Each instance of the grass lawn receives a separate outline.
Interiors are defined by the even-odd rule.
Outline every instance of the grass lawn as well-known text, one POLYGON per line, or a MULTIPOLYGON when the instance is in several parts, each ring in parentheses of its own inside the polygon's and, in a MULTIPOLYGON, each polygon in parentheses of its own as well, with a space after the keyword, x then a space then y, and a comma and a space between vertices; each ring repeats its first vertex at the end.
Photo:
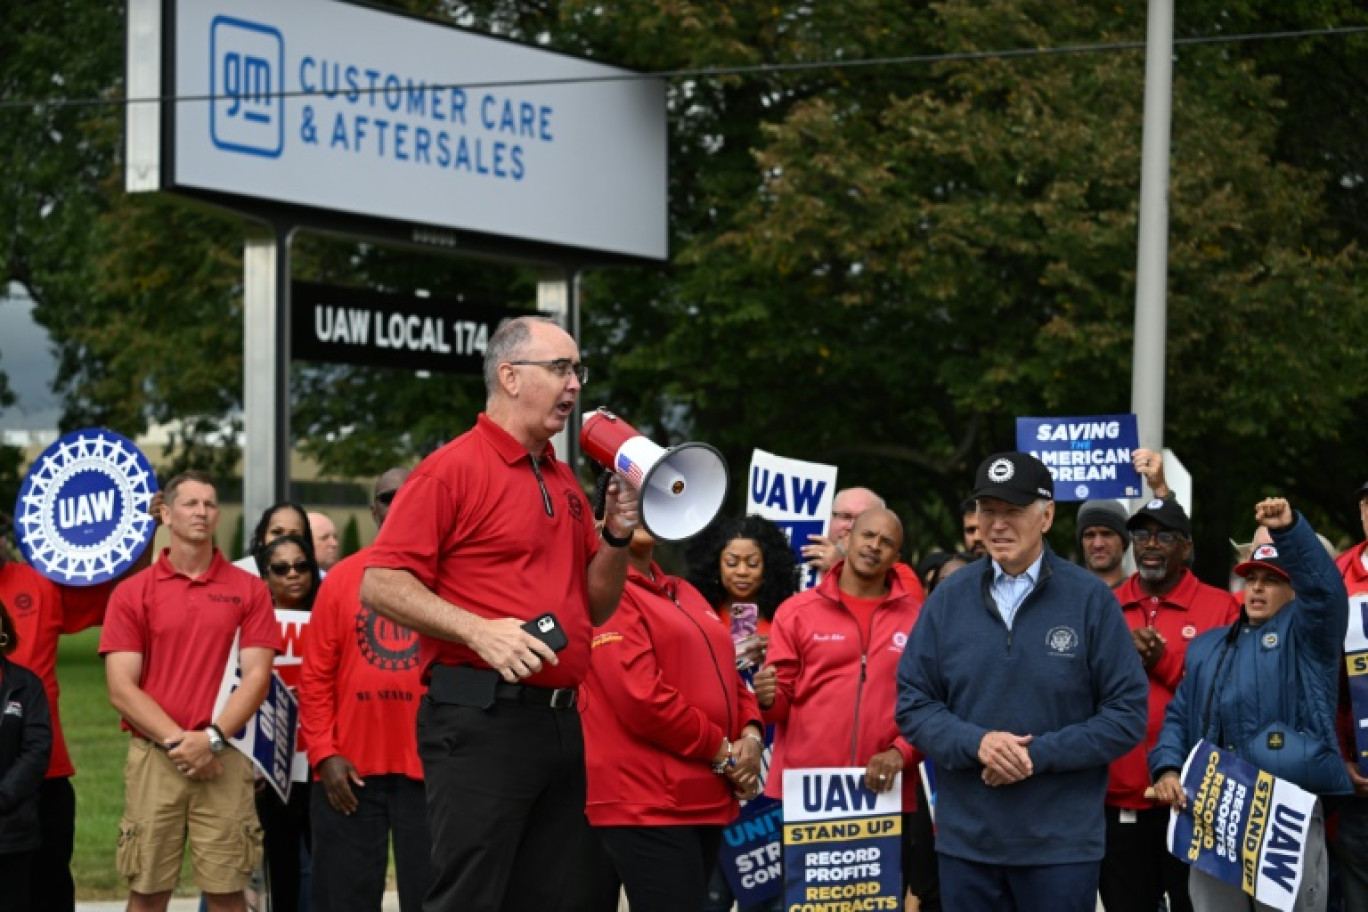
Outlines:
MULTIPOLYGON (((123 770, 129 735, 120 729, 118 714, 109 706, 103 664, 97 654, 99 628, 62 639, 59 649, 58 678, 61 685, 61 710, 64 732, 77 774, 72 780, 77 796, 75 848, 72 867, 79 900, 116 899, 127 897, 127 885, 117 874, 114 860, 118 829, 124 803, 123 770)), ((187 867, 183 872, 179 894, 192 895, 187 867)))

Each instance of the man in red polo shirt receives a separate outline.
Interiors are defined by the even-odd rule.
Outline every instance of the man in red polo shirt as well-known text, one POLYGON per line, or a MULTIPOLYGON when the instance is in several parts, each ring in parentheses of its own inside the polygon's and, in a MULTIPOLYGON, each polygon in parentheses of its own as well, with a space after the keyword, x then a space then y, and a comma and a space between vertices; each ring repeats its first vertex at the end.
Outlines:
POLYGON ((1138 511, 1125 523, 1132 540, 1137 572, 1115 590, 1147 675, 1149 688, 1146 737, 1142 743, 1110 765, 1106 807, 1106 846, 1098 888, 1107 912, 1153 912, 1166 892, 1171 912, 1192 910, 1187 890, 1188 867, 1167 852, 1168 808, 1144 797, 1150 784, 1146 757, 1158 738, 1168 705, 1182 677, 1187 646, 1200 633, 1232 623, 1239 616, 1237 601, 1226 591, 1200 583, 1187 567, 1192 548, 1190 520, 1176 500, 1155 498, 1138 511))
POLYGON ((120 827, 117 868, 130 884, 129 912, 164 912, 177 882, 188 836, 195 878, 212 912, 244 912, 247 875, 261 859, 261 832, 254 808, 252 762, 224 738, 241 730, 267 696, 273 659, 282 644, 268 588, 260 579, 231 566, 214 546, 213 536, 219 517, 215 488, 206 473, 187 470, 166 484, 162 517, 171 542, 151 567, 120 584, 111 597, 101 641, 111 702, 133 735, 125 770, 125 811, 120 827), (216 719, 212 713, 235 640, 239 647, 240 683, 216 719))
MULTIPOLYGON (((360 587, 371 550, 365 549, 337 563, 322 584, 312 610, 298 689, 301 723, 317 782, 311 797, 312 853, 312 904, 320 912, 368 912, 380 908, 385 887, 391 832, 401 912, 419 912, 428 886, 430 849, 422 772, 417 753, 415 719, 423 689, 418 661, 418 638, 414 633, 360 604, 360 587)), ((382 474, 375 484, 371 513, 381 528, 394 495, 410 472, 396 467, 382 474)))
POLYGON ((608 487, 602 548, 587 501, 571 469, 556 459, 549 441, 566 426, 587 375, 573 338, 548 319, 525 317, 507 322, 492 335, 483 358, 488 402, 475 427, 422 461, 402 488, 370 554, 362 588, 362 603, 420 634, 420 657, 430 687, 418 713, 418 741, 426 785, 435 870, 425 906, 430 912, 563 909, 586 830, 584 754, 576 690, 587 672, 592 626, 610 618, 620 599, 627 568, 627 544, 639 520, 637 491, 615 479, 608 487), (559 654, 522 625, 551 612, 567 640, 559 654))

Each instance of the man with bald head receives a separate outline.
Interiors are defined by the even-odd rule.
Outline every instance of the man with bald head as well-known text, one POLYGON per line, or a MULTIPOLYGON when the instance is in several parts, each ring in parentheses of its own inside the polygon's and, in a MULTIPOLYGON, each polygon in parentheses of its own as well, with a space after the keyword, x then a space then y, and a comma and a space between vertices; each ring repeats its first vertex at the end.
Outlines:
MULTIPOLYGON (((801 555, 810 567, 824 574, 830 572, 836 564, 846 557, 846 548, 851 531, 858 517, 868 510, 886 508, 885 500, 879 495, 866 487, 853 487, 838 491, 834 498, 828 537, 810 535, 808 544, 801 547, 801 555)), ((925 590, 913 569, 905 563, 895 560, 893 568, 910 595, 920 604, 925 598, 925 590)))
POLYGON ((316 561, 323 572, 330 571, 340 558, 340 543, 336 526, 327 515, 319 512, 308 512, 308 518, 311 531, 316 561))
POLYGON ((845 555, 846 541, 857 517, 865 511, 876 507, 881 508, 885 506, 884 499, 866 487, 853 487, 838 491, 833 499, 832 512, 827 536, 809 535, 809 543, 801 547, 801 555, 808 565, 823 573, 830 571, 845 555))
POLYGON ((626 580, 628 545, 640 519, 636 489, 614 477, 607 489, 602 537, 574 471, 557 458, 550 441, 567 426, 589 374, 574 339, 550 319, 524 316, 504 323, 490 337, 483 360, 487 405, 473 428, 423 460, 400 489, 367 560, 361 602, 420 635, 420 665, 428 688, 418 711, 418 749, 423 769, 432 842, 433 880, 425 901, 426 912, 568 909, 577 848, 587 838, 585 765, 577 690, 588 669, 592 630, 615 612, 626 580), (548 631, 564 636, 555 649, 548 631))
MULTIPOLYGON (((765 667, 755 675, 754 686, 766 722, 776 725, 775 748, 765 793, 780 800, 784 768, 865 766, 865 784, 877 793, 900 787, 905 818, 917 807, 918 781, 914 749, 899 735, 893 714, 896 695, 895 673, 907 633, 917 621, 921 600, 910 593, 894 569, 904 537, 901 521, 892 511, 876 506, 861 511, 846 534, 846 554, 816 587, 785 600, 774 617, 765 667)), ((923 910, 939 910, 933 863, 934 847, 914 841, 923 830, 904 820, 903 867, 905 885, 918 895, 923 910)))

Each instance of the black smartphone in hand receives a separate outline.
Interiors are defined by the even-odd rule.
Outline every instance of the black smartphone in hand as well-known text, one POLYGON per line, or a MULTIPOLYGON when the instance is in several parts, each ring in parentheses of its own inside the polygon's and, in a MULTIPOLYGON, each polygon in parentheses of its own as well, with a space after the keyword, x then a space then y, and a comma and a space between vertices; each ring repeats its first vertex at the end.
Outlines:
POLYGON ((568 640, 564 631, 554 614, 547 613, 521 625, 524 630, 550 647, 554 652, 559 653, 568 645, 568 640))

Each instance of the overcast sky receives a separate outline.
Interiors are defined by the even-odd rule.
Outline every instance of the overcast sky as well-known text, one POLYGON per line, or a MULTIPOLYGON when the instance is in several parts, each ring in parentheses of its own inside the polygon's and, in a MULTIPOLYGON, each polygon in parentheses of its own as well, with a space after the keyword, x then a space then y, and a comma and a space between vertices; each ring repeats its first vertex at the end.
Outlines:
POLYGON ((9 387, 17 395, 17 404, 8 408, 0 408, 0 430, 48 430, 57 428, 60 411, 59 398, 50 390, 56 371, 56 361, 45 329, 35 324, 32 319, 32 302, 18 285, 11 285, 6 295, 0 296, 0 369, 8 378, 9 387))

